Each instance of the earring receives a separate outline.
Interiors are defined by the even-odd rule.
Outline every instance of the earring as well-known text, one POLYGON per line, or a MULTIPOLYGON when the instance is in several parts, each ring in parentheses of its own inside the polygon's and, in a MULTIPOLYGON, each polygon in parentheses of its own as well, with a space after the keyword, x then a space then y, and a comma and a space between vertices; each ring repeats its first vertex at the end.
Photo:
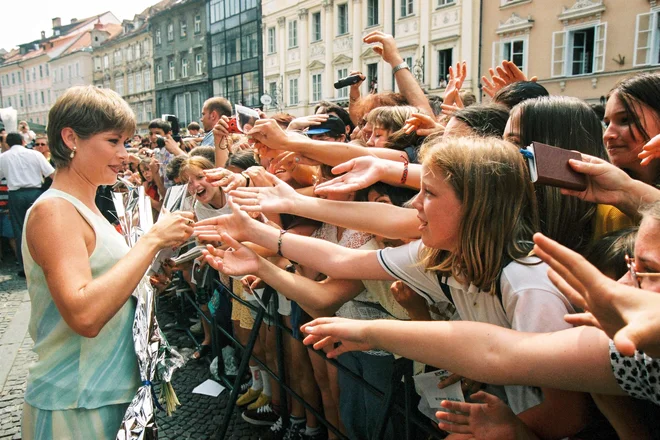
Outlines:
POLYGON ((76 150, 76 146, 74 146, 73 149, 70 154, 70 158, 73 159, 75 155, 76 150))

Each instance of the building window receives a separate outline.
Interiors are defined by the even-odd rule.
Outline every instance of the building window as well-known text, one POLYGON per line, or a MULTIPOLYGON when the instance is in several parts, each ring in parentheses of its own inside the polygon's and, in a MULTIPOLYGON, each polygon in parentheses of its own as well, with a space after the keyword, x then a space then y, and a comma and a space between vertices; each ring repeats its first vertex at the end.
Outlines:
POLYGON ((235 28, 231 29, 226 32, 226 49, 225 47, 226 53, 226 63, 229 64, 234 63, 240 61, 241 51, 240 46, 241 40, 240 36, 241 30, 239 26, 235 28))
POLYGON ((400 14, 401 17, 407 17, 414 14, 414 0, 399 0, 401 1, 400 14))
POLYGON ((321 40, 322 39, 321 28, 321 14, 320 12, 316 12, 312 14, 312 42, 316 42, 321 40))
POLYGON ((252 22, 242 26, 241 49, 241 60, 247 60, 258 56, 258 43, 257 22, 252 22))
POLYGON ((135 72, 135 89, 136 93, 138 93, 142 92, 142 73, 140 72, 135 72))
POLYGON ((28 101, 28 107, 31 107, 32 105, 32 95, 30 94, 27 95, 28 101))
POLYGON ((26 72, 25 75, 25 82, 28 83, 30 82, 30 77, 29 72, 26 72))
POLYGON ((155 79, 157 84, 162 83, 163 81, 163 73, 162 66, 158 65, 157 67, 156 65, 156 77, 155 79))
POLYGON ((11 75, 12 79, 12 84, 15 84, 16 82, 15 74, 13 71, 11 75))
POLYGON ((607 23, 603 23, 595 26, 580 29, 559 31, 553 33, 552 70, 552 76, 574 76, 602 72, 605 64, 605 55, 607 23))
POLYGON ((128 74, 128 94, 131 95, 134 93, 135 93, 134 84, 134 78, 132 74, 128 74))
POLYGON ((645 13, 637 15, 635 37, 635 45, 633 65, 635 67, 652 64, 660 64, 660 12, 654 11, 655 12, 645 13))
MULTIPOLYGON (((344 87, 342 88, 337 90, 337 98, 346 98, 348 97, 348 93, 349 87, 344 87)), ((348 76, 348 70, 347 68, 337 69, 337 80, 344 78, 348 76)))
POLYGON ((122 55, 121 50, 116 50, 114 53, 114 65, 119 65, 122 61, 122 55))
POLYGON ((313 74, 312 77, 312 100, 313 102, 317 102, 321 100, 322 98, 322 78, 320 73, 318 74, 313 74))
POLYGON ((374 26, 379 24, 379 4, 378 0, 367 0, 367 26, 374 26))
POLYGON ((169 81, 175 80, 175 64, 174 60, 170 60, 168 64, 169 67, 168 72, 169 72, 168 79, 169 81))
MULTIPOLYGON (((36 69, 34 66, 32 69, 32 77, 33 81, 36 81, 36 69)), ((20 84, 20 79, 19 82, 20 84)))
POLYGON ((194 17, 194 33, 197 34, 201 33, 201 14, 200 16, 199 14, 194 17))
POLYGON ((124 78, 122 77, 116 77, 115 80, 115 91, 121 96, 125 95, 124 94, 124 78))
POLYGON ((289 105, 292 106, 298 105, 299 102, 298 97, 298 78, 291 78, 293 79, 289 79, 289 105))
POLYGON ((109 67, 109 55, 107 54, 105 54, 103 58, 103 63, 104 69, 108 69, 109 67))
POLYGON ((183 58, 181 62, 181 77, 184 78, 188 77, 188 60, 187 58, 183 58))
POLYGON ((219 21, 224 19, 225 15, 225 0, 211 0, 210 5, 210 22, 215 23, 219 21))
POLYGON ((41 79, 42 79, 44 75, 43 74, 43 65, 40 65, 39 68, 39 74, 41 79))
POLYGON ((276 28, 274 27, 269 27, 267 31, 267 40, 268 54, 272 54, 276 53, 276 28))
POLYGON ((211 56, 212 67, 217 67, 221 66, 225 64, 225 54, 226 48, 224 34, 223 33, 219 34, 212 35, 212 48, 211 56))
POLYGON ((77 77, 81 76, 80 75, 80 67, 79 62, 76 62, 75 67, 76 78, 77 77))
POLYGON ((278 104, 278 99, 277 101, 278 96, 277 87, 277 82, 273 81, 270 81, 268 85, 268 93, 272 100, 271 106, 276 107, 278 104))
POLYGON ((151 89, 150 72, 149 69, 145 69, 142 73, 143 77, 144 90, 148 91, 149 90, 151 89))
POLYGON ((438 88, 446 88, 449 74, 449 69, 452 65, 453 59, 452 61, 453 49, 442 49, 437 51, 438 57, 438 88))
POLYGON ((147 121, 151 121, 153 117, 153 106, 152 102, 148 102, 145 104, 146 120, 147 121))
POLYGON ((344 3, 337 6, 338 18, 338 30, 337 28, 338 35, 343 35, 348 33, 349 24, 348 21, 348 4, 344 3))
POLYGON ((157 29, 155 33, 156 46, 157 45, 161 45, 162 41, 161 36, 161 30, 159 29, 157 29))
POLYGON ((514 39, 510 40, 500 41, 493 43, 493 65, 498 65, 505 60, 510 61, 517 65, 524 73, 526 70, 527 46, 526 48, 527 41, 522 39, 514 39))
POLYGON ((41 104, 45 104, 46 103, 45 100, 45 95, 44 91, 42 91, 40 92, 41 100, 41 104))
POLYGON ((180 21, 180 38, 184 38, 187 37, 187 21, 184 19, 180 21))
POLYGON ((197 118, 201 112, 201 101, 200 94, 197 90, 192 92, 187 92, 175 95, 174 100, 174 113, 178 116, 181 126, 185 126, 197 118))
POLYGON ((240 0, 226 0, 227 8, 227 12, 226 16, 229 17, 239 14, 241 11, 240 4, 240 0))
POLYGON ((23 95, 19 95, 19 108, 23 108, 24 106, 24 104, 23 95))
POLYGON ((367 80, 369 87, 370 93, 376 93, 378 90, 378 63, 372 63, 367 65, 367 80))
POLYGON ((202 75, 202 55, 200 54, 196 54, 195 57, 195 74, 198 75, 202 75))
POLYGON ((288 47, 290 48, 294 48, 298 46, 298 41, 297 20, 291 20, 288 24, 288 47))
POLYGON ((135 59, 138 60, 141 58, 141 44, 139 43, 134 46, 135 55, 135 59))
POLYGON ((252 72, 248 72, 243 74, 243 83, 242 87, 243 99, 243 105, 254 107, 261 105, 259 100, 260 96, 260 89, 259 74, 257 70, 252 72))
POLYGON ((456 3, 455 2, 455 0, 438 0, 437 6, 440 7, 448 5, 456 3))
POLYGON ((174 31, 173 22, 172 24, 171 22, 167 24, 167 40, 169 41, 173 41, 174 37, 174 31))

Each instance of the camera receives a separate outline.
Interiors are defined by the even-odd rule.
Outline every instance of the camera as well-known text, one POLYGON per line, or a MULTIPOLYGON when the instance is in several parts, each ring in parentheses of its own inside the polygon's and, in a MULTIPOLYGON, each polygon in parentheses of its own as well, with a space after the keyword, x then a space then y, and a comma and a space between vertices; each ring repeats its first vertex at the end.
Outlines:
POLYGON ((336 89, 340 89, 357 83, 361 81, 361 76, 356 74, 357 75, 351 75, 341 79, 334 83, 334 88, 336 89))
MULTIPOLYGON (((168 114, 163 114, 162 119, 170 123, 171 127, 171 131, 172 137, 177 143, 181 141, 180 131, 180 127, 178 118, 174 115, 168 114)), ((160 148, 160 143, 159 146, 160 148)))
POLYGON ((159 135, 156 138, 157 147, 161 149, 165 148, 165 138, 159 135))

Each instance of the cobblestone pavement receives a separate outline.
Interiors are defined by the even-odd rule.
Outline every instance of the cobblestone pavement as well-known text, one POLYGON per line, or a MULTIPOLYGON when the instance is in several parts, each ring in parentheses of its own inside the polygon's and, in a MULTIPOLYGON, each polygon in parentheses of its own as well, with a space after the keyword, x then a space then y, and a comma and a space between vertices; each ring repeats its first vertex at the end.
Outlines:
MULTIPOLYGON (((29 313, 29 298, 27 294, 25 280, 16 276, 17 268, 13 260, 0 264, 0 440, 20 439, 20 423, 28 366, 37 357, 31 350, 33 343, 27 332, 29 313)), ((221 421, 228 401, 229 389, 216 398, 192 393, 192 389, 210 377, 208 362, 191 360, 180 370, 174 374, 173 384, 182 406, 170 417, 158 413, 159 436, 160 440, 201 439, 209 438, 221 421)), ((235 410, 226 438, 240 440, 258 439, 265 429, 253 427, 245 422, 235 410)), ((166 329, 165 332, 171 344, 186 354, 192 353, 193 343, 184 333, 166 329)), ((164 302, 159 313, 159 321, 162 327, 173 321, 173 315, 168 312, 168 304, 164 302)))

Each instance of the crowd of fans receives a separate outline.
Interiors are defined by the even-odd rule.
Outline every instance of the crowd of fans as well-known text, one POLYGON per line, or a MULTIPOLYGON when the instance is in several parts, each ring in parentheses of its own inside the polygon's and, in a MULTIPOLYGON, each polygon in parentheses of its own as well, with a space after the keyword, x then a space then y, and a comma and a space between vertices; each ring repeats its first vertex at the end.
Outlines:
MULTIPOLYGON (((279 314, 294 336, 285 338, 286 383, 330 423, 351 439, 373 438, 385 411, 382 400, 357 384, 351 376, 312 352, 312 345, 385 394, 400 388, 393 376, 395 361, 401 356, 415 361, 416 372, 446 369, 450 375, 437 383, 441 390, 460 381, 465 403, 446 400, 432 420, 439 437, 450 433, 452 439, 644 439, 657 437, 657 411, 660 400, 659 338, 660 278, 660 190, 660 74, 646 73, 626 78, 611 90, 604 110, 576 98, 550 95, 534 78, 528 80, 514 64, 506 61, 483 80, 483 89, 492 99, 482 104, 460 89, 469 65, 452 66, 444 97, 426 96, 408 68, 395 69, 399 92, 359 93, 364 76, 350 88, 348 110, 329 102, 319 102, 313 115, 296 118, 285 113, 265 115, 237 134, 231 103, 221 97, 205 101, 199 125, 190 123, 182 139, 174 138, 169 121, 152 120, 148 137, 128 137, 119 175, 134 185, 143 185, 156 218, 170 186, 185 185, 193 198, 194 239, 207 246, 203 256, 189 264, 168 264, 150 280, 161 295, 170 293, 174 280, 185 285, 208 318, 213 308, 217 319, 245 345, 256 316, 253 310, 214 289, 219 279, 241 298, 258 305, 256 296, 267 284, 277 292, 253 353, 277 374, 276 343, 271 318, 279 314), (570 167, 587 178, 587 190, 580 191, 532 183, 527 158, 520 152, 534 141, 581 153, 582 161, 571 159, 570 167)), ((284 397, 274 379, 253 360, 237 403, 249 424, 271 426, 266 438, 337 438, 297 399, 288 399, 288 424, 279 413, 284 397)), ((391 36, 377 32, 364 37, 393 68, 404 63, 391 36)), ((46 141, 59 142, 49 128, 48 138, 26 132, 5 138, 21 144, 34 141, 34 148, 57 166, 46 141)), ((205 318, 193 330, 204 336, 193 358, 203 360, 210 352, 212 331, 205 318)), ((403 438, 401 421, 394 415, 386 417, 385 438, 403 438)), ((0 176, 9 178, 9 213, 12 209, 11 175, 5 173, 0 154, 0 176)), ((0 233, 7 237, 6 220, 0 210, 0 233)), ((112 222, 112 207, 96 206, 112 222)), ((100 196, 113 190, 112 184, 99 187, 100 196)), ((164 213, 160 222, 172 222, 172 214, 164 213)), ((40 178, 51 174, 43 163, 40 178)))

